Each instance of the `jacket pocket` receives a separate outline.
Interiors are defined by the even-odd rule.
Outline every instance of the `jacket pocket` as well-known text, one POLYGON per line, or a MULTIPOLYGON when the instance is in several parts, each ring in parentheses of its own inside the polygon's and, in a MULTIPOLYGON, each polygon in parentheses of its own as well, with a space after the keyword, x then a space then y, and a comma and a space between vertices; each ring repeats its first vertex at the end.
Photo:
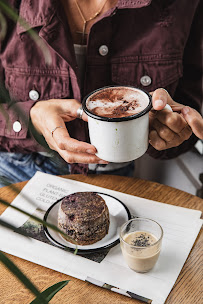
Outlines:
POLYGON ((19 101, 26 101, 32 99, 29 94, 32 90, 36 91, 38 96, 37 100, 46 100, 56 98, 62 98, 69 97, 70 93, 69 80, 69 73, 70 72, 56 69, 36 69, 6 68, 5 73, 5 85, 11 96, 14 100, 19 101))
POLYGON ((111 63, 112 71, 112 79, 113 83, 123 85, 129 85, 144 89, 150 92, 160 87, 165 87, 169 86, 172 82, 177 82, 182 75, 182 64, 180 56, 176 55, 143 55, 141 56, 133 56, 117 58, 114 58, 111 63))

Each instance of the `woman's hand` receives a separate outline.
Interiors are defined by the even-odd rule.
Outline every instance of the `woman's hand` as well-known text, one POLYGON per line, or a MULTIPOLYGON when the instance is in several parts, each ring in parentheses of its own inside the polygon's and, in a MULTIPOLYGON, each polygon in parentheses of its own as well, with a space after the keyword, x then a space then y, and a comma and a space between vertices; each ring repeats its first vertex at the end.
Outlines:
POLYGON ((163 150, 174 147, 178 146, 186 140, 188 140, 194 130, 199 129, 198 124, 200 127, 201 121, 201 116, 196 116, 196 123, 194 123, 194 119, 188 117, 188 120, 181 112, 185 106, 174 101, 170 96, 168 92, 163 89, 158 89, 151 93, 152 95, 153 110, 151 110, 149 114, 150 124, 149 142, 155 149, 159 150, 163 150), (170 105, 173 111, 167 110, 168 109, 163 110, 166 104, 170 105), (197 126, 195 129, 194 124, 197 126))
MULTIPOLYGON (((109 163, 102 160, 95 155, 97 149, 92 145, 85 142, 79 141, 70 137, 65 125, 65 123, 73 120, 77 118, 77 111, 81 104, 77 100, 73 99, 65 100, 67 99, 51 99, 53 100, 41 101, 38 102, 31 108, 30 115, 32 123, 36 130, 39 134, 43 135, 47 143, 51 149, 57 151, 66 162, 71 163, 100 163, 104 164, 109 163), (56 129, 55 130, 52 135, 52 130, 56 129), (55 127, 62 126, 59 128, 55 127)), ((84 121, 88 121, 87 115, 83 112, 82 118, 84 121)))

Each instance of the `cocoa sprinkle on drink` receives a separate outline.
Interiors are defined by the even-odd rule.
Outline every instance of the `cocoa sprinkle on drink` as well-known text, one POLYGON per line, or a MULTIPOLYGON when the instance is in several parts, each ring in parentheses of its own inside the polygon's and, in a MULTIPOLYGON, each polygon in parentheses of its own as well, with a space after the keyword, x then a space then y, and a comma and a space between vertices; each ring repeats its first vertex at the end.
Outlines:
POLYGON ((141 247, 146 247, 151 245, 150 241, 149 240, 149 236, 145 236, 144 234, 140 234, 140 236, 136 237, 136 239, 131 242, 131 245, 141 247))
POLYGON ((112 113, 115 115, 120 115, 120 114, 125 112, 129 110, 130 107, 132 111, 133 110, 139 105, 137 105, 137 101, 135 100, 131 102, 129 102, 125 100, 124 99, 123 104, 120 105, 114 109, 112 113), (123 105, 124 104, 126 105, 123 105))

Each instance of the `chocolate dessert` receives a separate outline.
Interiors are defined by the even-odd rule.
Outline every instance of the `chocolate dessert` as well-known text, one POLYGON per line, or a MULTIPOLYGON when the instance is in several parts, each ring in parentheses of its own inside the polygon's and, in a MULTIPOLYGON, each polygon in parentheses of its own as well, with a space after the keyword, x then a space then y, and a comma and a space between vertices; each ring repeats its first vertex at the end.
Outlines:
POLYGON ((71 194, 65 197, 62 201, 59 208, 58 215, 58 225, 61 230, 67 234, 67 241, 72 241, 68 238, 71 238, 73 243, 80 245, 87 245, 92 244, 100 240, 108 233, 109 227, 109 213, 108 208, 103 198, 99 194, 92 192, 76 192, 78 193, 71 194))

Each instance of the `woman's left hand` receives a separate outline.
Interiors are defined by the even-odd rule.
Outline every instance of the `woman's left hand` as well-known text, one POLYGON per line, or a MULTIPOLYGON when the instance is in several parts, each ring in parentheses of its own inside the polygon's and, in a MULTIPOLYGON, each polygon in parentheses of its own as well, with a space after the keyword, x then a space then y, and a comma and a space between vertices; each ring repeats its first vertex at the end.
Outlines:
POLYGON ((157 150, 163 150, 178 146, 186 140, 188 140, 192 133, 192 130, 187 121, 186 121, 181 113, 181 111, 184 105, 178 103, 173 100, 170 96, 168 92, 161 88, 151 92, 152 96, 152 100, 153 108, 149 114, 150 129, 149 136, 149 141, 152 146, 157 150), (173 111, 168 110, 163 108, 167 105, 165 104, 169 104, 173 111))

